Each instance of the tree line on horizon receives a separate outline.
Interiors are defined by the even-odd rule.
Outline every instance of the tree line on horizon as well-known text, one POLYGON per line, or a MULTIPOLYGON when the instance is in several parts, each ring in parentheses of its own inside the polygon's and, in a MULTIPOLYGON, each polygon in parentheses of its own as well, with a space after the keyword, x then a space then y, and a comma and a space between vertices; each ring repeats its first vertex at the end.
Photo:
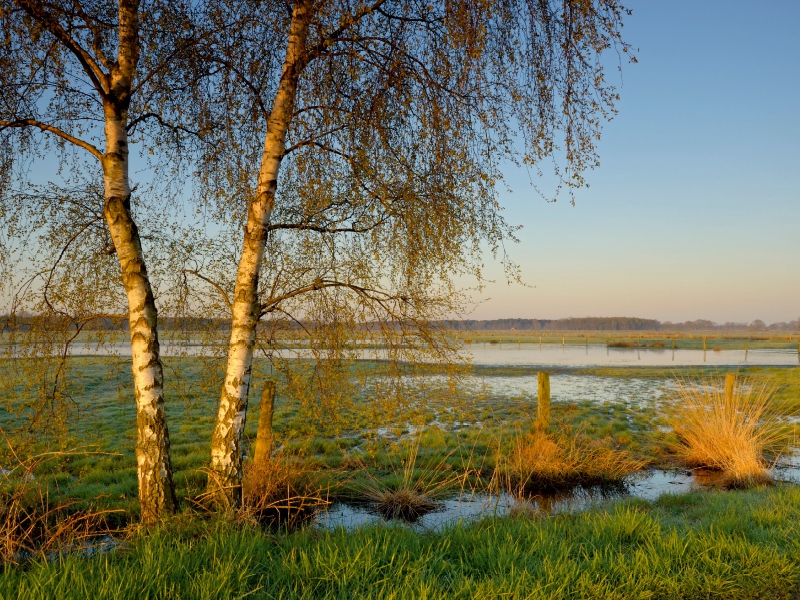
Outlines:
POLYGON ((761 320, 756 320, 750 323, 738 322, 727 322, 720 324, 707 320, 699 320, 674 323, 669 321, 663 322, 658 320, 632 317, 588 317, 578 318, 570 317, 559 319, 519 319, 467 320, 448 320, 440 322, 445 328, 453 330, 488 331, 508 331, 513 330, 526 331, 690 331, 728 330, 733 331, 791 331, 800 330, 800 320, 787 322, 778 322, 768 325, 761 320))
MULTIPOLYGON (((768 324, 758 319, 751 322, 731 322, 719 323, 702 319, 675 323, 634 317, 570 317, 559 319, 529 319, 515 318, 480 320, 476 319, 440 320, 430 323, 430 327, 453 331, 715 331, 800 331, 800 320, 768 324)), ((50 315, 40 316, 21 311, 13 314, 0 314, 0 332, 23 331, 37 327, 54 331, 61 331, 66 323, 66 330, 76 331, 77 325, 72 321, 50 315)), ((194 331, 230 331, 230 321, 222 318, 204 318, 193 316, 178 317, 160 316, 160 325, 165 330, 179 331, 189 334, 194 331)), ((100 316, 86 325, 83 331, 126 332, 130 329, 127 316, 100 316)), ((285 320, 272 322, 274 329, 284 332, 304 332, 306 325, 313 326, 311 322, 285 320)), ((355 328, 362 332, 381 331, 380 322, 362 322, 355 328)))

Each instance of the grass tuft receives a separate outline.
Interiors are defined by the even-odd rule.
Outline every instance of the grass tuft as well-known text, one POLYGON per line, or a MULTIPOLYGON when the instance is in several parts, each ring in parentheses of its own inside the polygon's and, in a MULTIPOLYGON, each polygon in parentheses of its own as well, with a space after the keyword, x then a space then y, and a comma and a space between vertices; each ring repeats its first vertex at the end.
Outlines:
POLYGON ((743 380, 736 385, 731 396, 726 396, 722 382, 711 379, 697 382, 678 381, 678 400, 671 422, 679 441, 675 449, 680 461, 689 468, 702 468, 720 472, 726 487, 747 487, 770 482, 769 468, 777 459, 786 444, 785 433, 772 411, 774 389, 765 384, 756 384, 743 380))
MULTIPOLYGON (((17 464, 12 469, 0 469, 0 564, 18 564, 36 556, 52 555, 79 550, 89 552, 108 535, 118 532, 109 525, 109 518, 119 514, 122 510, 97 510, 81 500, 65 499, 56 503, 51 502, 48 486, 36 477, 37 473, 60 458, 85 455, 85 452, 68 451, 44 453, 22 459, 17 457, 17 464)), ((11 456, 16 456, 12 449, 11 456)))
POLYGON ((449 454, 432 464, 420 465, 418 459, 420 437, 410 445, 408 455, 404 460, 400 475, 392 480, 380 480, 365 469, 366 479, 359 487, 359 494, 373 506, 374 510, 386 519, 399 519, 413 523, 422 516, 436 510, 440 505, 439 500, 459 486, 463 486, 467 473, 452 472, 446 463, 449 454))

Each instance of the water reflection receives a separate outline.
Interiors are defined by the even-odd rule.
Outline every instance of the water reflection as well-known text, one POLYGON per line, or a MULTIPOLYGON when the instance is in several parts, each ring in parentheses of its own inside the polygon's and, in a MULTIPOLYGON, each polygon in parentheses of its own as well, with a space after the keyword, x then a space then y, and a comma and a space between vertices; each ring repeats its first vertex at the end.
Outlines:
MULTIPOLYGON (((464 348, 472 357, 472 363, 478 365, 517 365, 551 367, 656 366, 666 367, 679 366, 745 366, 749 365, 770 366, 781 366, 796 365, 800 363, 800 354, 794 349, 721 350, 707 353, 701 349, 631 348, 607 347, 603 345, 583 345, 560 346, 556 344, 537 345, 533 344, 498 343, 494 344, 474 344, 464 348)), ((200 345, 190 341, 178 344, 165 340, 160 347, 163 356, 223 356, 228 348, 222 346, 210 347, 200 345)), ((87 356, 130 355, 130 345, 126 342, 100 345, 94 344, 77 344, 71 347, 70 354, 87 356)), ((286 358, 312 358, 309 348, 282 348, 275 353, 286 358)), ((385 351, 378 347, 359 351, 360 358, 367 360, 380 360, 385 358, 385 351)))
POLYGON ((592 367, 613 366, 654 366, 658 367, 687 366, 745 366, 749 365, 772 366, 796 365, 800 362, 797 350, 789 349, 725 350, 706 352, 701 349, 619 348, 598 345, 559 347, 555 345, 538 345, 494 344, 487 347, 476 345, 468 347, 474 365, 517 365, 551 367, 576 366, 592 367))
MULTIPOLYGON (((354 505, 336 502, 327 510, 317 514, 313 522, 316 527, 327 529, 343 528, 352 529, 367 525, 388 524, 405 527, 420 531, 435 530, 461 523, 466 523, 490 516, 506 516, 520 514, 555 514, 580 512, 606 502, 626 498, 639 498, 652 501, 665 494, 680 494, 719 485, 721 481, 720 473, 708 471, 669 471, 655 469, 638 474, 623 484, 614 488, 603 487, 581 488, 565 492, 531 494, 519 497, 504 492, 499 494, 465 493, 456 498, 442 501, 437 510, 421 516, 413 523, 396 520, 387 521, 367 505, 354 505)), ((773 471, 777 481, 800 483, 800 456, 790 457, 773 471)))

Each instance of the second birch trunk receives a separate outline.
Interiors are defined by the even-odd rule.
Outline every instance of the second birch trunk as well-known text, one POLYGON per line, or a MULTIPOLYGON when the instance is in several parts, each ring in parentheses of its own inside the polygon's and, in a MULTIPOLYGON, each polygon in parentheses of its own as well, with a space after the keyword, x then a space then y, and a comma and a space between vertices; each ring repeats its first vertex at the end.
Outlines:
POLYGON ((268 122, 255 199, 249 204, 242 251, 239 262, 232 306, 232 325, 225 379, 221 395, 216 424, 211 441, 211 461, 208 485, 209 497, 218 507, 235 508, 241 504, 242 490, 242 438, 245 424, 256 330, 260 314, 258 299, 258 278, 267 238, 267 228, 273 211, 279 171, 285 148, 286 137, 295 104, 299 77, 306 58, 306 41, 311 7, 302 1, 294 6, 282 74, 268 122))

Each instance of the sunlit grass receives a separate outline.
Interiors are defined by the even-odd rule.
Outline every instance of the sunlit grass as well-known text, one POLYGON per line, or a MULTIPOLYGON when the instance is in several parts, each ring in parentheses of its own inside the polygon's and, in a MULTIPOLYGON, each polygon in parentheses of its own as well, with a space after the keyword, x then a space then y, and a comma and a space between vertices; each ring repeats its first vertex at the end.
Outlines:
POLYGON ((260 523, 283 525, 293 525, 329 504, 330 484, 331 478, 327 476, 325 485, 319 472, 307 463, 281 453, 277 454, 258 464, 252 461, 247 461, 244 466, 242 507, 238 511, 238 518, 255 520, 260 523))

